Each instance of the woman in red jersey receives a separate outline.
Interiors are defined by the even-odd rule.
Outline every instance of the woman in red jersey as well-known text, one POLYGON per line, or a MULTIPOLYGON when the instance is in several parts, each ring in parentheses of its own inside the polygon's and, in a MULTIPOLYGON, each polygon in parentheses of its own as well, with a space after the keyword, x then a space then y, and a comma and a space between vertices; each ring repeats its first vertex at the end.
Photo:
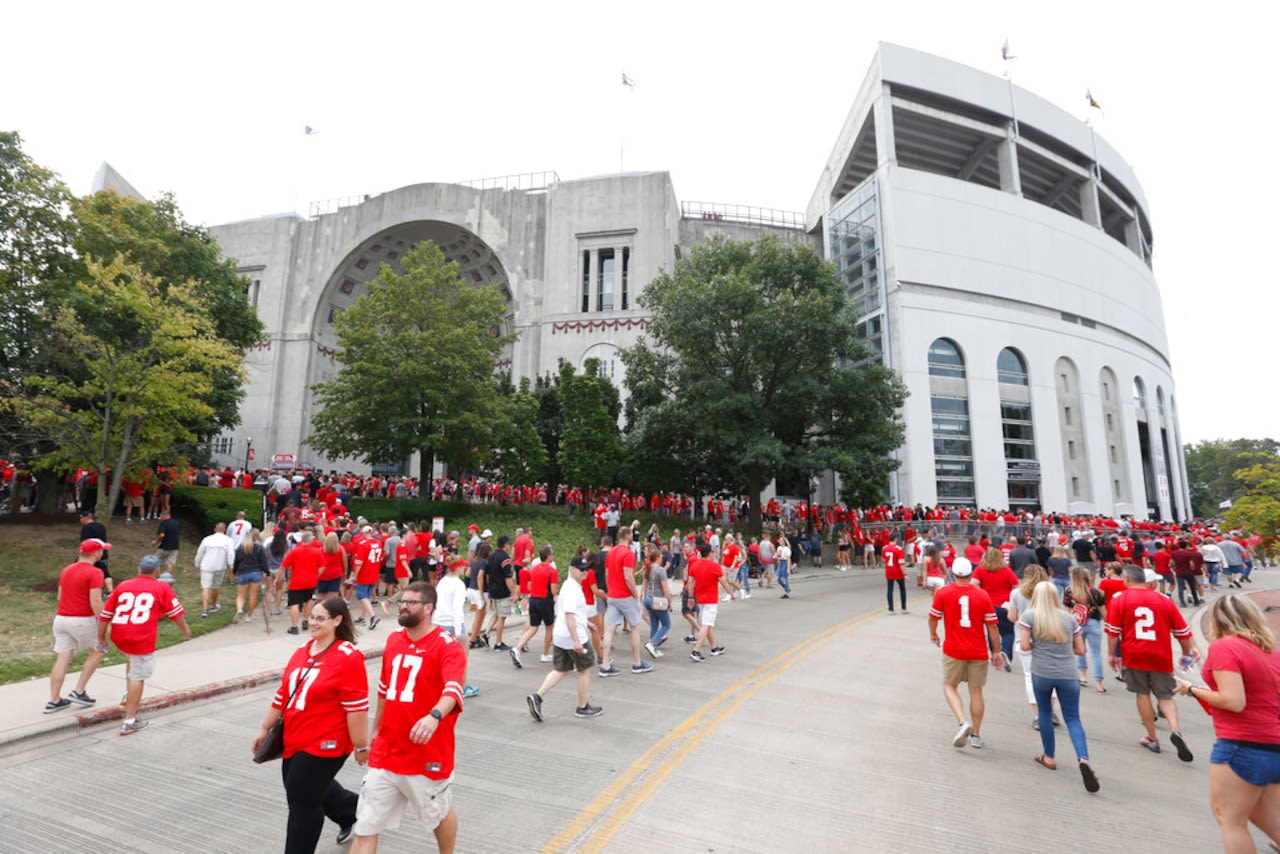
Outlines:
POLYGON ((338 596, 331 595, 313 607, 309 625, 310 639, 296 649, 285 668, 281 682, 252 748, 256 751, 277 719, 284 715, 284 745, 282 775, 289 809, 285 854, 314 853, 327 816, 339 826, 338 844, 348 841, 355 821, 358 795, 344 788, 334 778, 351 752, 362 766, 368 758, 368 707, 369 685, 363 656, 356 646, 348 605, 338 596))

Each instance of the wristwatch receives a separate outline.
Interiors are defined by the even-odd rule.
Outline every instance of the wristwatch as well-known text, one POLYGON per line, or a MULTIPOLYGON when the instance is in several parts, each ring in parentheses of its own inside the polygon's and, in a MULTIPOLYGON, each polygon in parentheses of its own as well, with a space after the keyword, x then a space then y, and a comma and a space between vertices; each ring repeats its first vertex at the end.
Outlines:
POLYGON ((353 752, 357 754, 369 752, 369 747, 365 746, 366 747, 359 747, 355 748, 353 752))
POLYGON ((441 712, 437 709, 433 708, 429 713, 429 715, 438 721, 441 721, 443 716, 441 712))

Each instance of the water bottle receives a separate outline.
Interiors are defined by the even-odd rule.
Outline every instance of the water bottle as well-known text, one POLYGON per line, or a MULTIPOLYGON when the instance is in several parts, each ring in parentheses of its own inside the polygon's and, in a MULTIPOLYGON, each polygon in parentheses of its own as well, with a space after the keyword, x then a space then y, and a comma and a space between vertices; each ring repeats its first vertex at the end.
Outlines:
POLYGON ((1182 656, 1179 661, 1182 672, 1190 672, 1195 660, 1192 655, 1188 654, 1182 656))

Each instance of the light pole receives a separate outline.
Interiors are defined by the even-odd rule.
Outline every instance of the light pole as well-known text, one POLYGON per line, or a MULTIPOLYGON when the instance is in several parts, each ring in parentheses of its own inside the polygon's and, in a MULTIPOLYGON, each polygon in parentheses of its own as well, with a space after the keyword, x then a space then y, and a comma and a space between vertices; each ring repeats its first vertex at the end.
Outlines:
POLYGON ((248 437, 246 443, 245 461, 244 470, 245 474, 249 472, 249 464, 252 459, 253 445, 253 441, 252 437, 248 437))

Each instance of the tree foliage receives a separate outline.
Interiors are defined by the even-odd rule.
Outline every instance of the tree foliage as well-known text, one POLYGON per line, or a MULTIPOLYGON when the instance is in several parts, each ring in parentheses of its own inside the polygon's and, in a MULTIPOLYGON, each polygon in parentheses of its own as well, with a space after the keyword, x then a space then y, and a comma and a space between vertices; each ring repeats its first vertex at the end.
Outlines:
POLYGON ((559 390, 563 428, 557 460, 567 482, 578 486, 609 487, 616 482, 622 450, 618 421, 620 410, 620 398, 616 387, 601 373, 598 359, 586 359, 581 373, 577 373, 572 365, 561 361, 559 373, 559 390))
POLYGON ((1245 492, 1224 515, 1230 526, 1249 530, 1262 537, 1268 550, 1273 549, 1280 534, 1280 459, 1273 455, 1272 459, 1235 472, 1236 477, 1245 485, 1245 492))
POLYGON ((1219 506, 1226 501, 1235 501, 1246 493, 1248 485, 1237 473, 1252 466, 1274 460, 1280 450, 1280 444, 1271 439, 1239 439, 1227 440, 1205 440, 1185 447, 1185 460, 1193 513, 1199 518, 1211 518, 1220 515, 1219 506))
POLYGON ((639 302, 653 313, 644 340, 623 354, 630 393, 628 430, 629 470, 680 467, 687 486, 701 492, 746 493, 752 504, 751 529, 759 532, 759 494, 778 472, 835 470, 844 477, 846 499, 882 498, 888 475, 898 464, 890 455, 901 443, 903 430, 896 414, 905 398, 905 388, 889 370, 869 360, 858 341, 856 322, 833 268, 806 246, 785 246, 770 237, 754 243, 718 239, 699 247, 649 284, 639 302))
MULTIPOLYGON (((211 416, 212 374, 236 363, 234 348, 216 336, 210 310, 193 283, 167 285, 119 256, 109 264, 86 261, 86 277, 76 283, 70 304, 46 306, 41 314, 48 336, 57 346, 46 373, 25 375, 6 402, 54 448, 41 461, 46 468, 87 468, 105 476, 106 471, 127 472, 165 455, 178 442, 191 440, 190 421, 211 416)), ((114 477, 111 490, 100 490, 97 512, 105 518, 119 494, 120 478, 114 477)))
POLYGON ((540 479, 546 463, 546 451, 539 433, 537 421, 540 404, 531 391, 529 378, 522 378, 518 389, 511 385, 509 377, 504 376, 504 382, 499 385, 499 417, 495 425, 493 442, 486 470, 509 483, 528 484, 540 479))
POLYGON ((493 443, 503 416, 493 369, 502 349, 516 337, 497 334, 506 311, 505 300, 496 288, 464 282, 436 244, 424 240, 402 256, 402 274, 384 263, 365 294, 335 317, 341 370, 334 378, 313 387, 318 407, 309 444, 332 457, 358 457, 370 463, 407 459, 414 451, 422 451, 421 478, 428 481, 436 456, 460 472, 473 468, 493 443))

